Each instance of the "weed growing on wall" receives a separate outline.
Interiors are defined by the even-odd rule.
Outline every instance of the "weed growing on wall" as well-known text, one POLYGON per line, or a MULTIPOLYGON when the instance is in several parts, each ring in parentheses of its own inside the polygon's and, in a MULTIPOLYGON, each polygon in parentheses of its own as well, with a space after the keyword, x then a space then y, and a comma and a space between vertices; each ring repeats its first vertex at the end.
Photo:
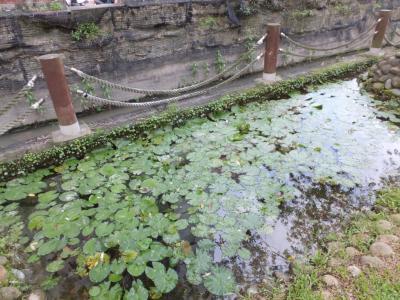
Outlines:
POLYGON ((89 41, 93 40, 97 38, 102 34, 100 29, 96 23, 92 22, 87 22, 89 23, 85 23, 79 24, 77 28, 71 34, 73 40, 78 41, 89 41))

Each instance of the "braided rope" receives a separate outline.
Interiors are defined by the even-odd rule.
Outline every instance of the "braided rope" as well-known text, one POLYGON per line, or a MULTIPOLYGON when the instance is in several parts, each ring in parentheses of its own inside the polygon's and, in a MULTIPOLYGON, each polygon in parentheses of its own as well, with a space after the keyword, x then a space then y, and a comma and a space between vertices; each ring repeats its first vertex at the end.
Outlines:
POLYGON ((7 103, 4 106, 0 108, 0 116, 7 112, 10 109, 22 99, 25 97, 26 92, 32 90, 34 86, 35 82, 37 78, 37 75, 34 75, 22 89, 17 93, 15 97, 14 97, 7 103))
POLYGON ((380 19, 372 25, 369 29, 352 40, 344 44, 337 46, 329 48, 320 48, 303 44, 294 40, 285 34, 281 32, 281 36, 285 38, 290 42, 299 47, 303 48, 307 50, 320 51, 328 51, 335 50, 340 48, 347 47, 357 41, 364 37, 365 35, 369 34, 382 19, 380 19))
POLYGON ((156 101, 143 102, 133 103, 129 102, 125 102, 118 100, 114 100, 106 99, 89 94, 79 90, 73 91, 76 93, 86 99, 95 103, 103 105, 111 105, 119 107, 146 107, 175 102, 186 99, 206 94, 210 91, 218 88, 223 85, 228 83, 238 78, 253 65, 253 64, 264 56, 264 53, 259 55, 247 65, 238 72, 229 78, 222 82, 216 85, 200 91, 198 91, 188 94, 156 101))
MULTIPOLYGON (((287 50, 280 48, 279 51, 281 53, 287 55, 298 57, 313 59, 319 59, 334 55, 338 55, 340 54, 336 54, 318 55, 314 55, 312 54, 308 55, 296 53, 289 50, 287 50)), ((362 39, 357 41, 357 43, 355 44, 361 43, 367 40, 370 36, 369 34, 368 36, 366 36, 362 39)), ((344 52, 340 53, 341 54, 350 52, 355 50, 357 49, 348 49, 344 52)))
POLYGON ((387 36, 386 34, 384 37, 384 38, 387 43, 391 46, 396 48, 400 48, 400 43, 396 44, 390 40, 387 36))
MULTIPOLYGON (((114 89, 118 89, 127 92, 129 92, 150 95, 177 95, 182 93, 191 91, 210 84, 224 77, 225 74, 230 72, 243 62, 247 58, 242 56, 234 63, 234 64, 221 72, 210 78, 202 82, 192 85, 185 87, 175 89, 165 90, 159 90, 143 89, 130 87, 115 83, 92 76, 81 71, 75 68, 68 68, 73 72, 81 78, 96 82, 104 86, 114 89)), ((263 43, 267 35, 265 35, 259 40, 258 40, 252 48, 248 50, 250 52, 254 50, 263 43)))
POLYGON ((0 127, 0 135, 2 135, 9 131, 11 129, 22 123, 24 119, 25 119, 33 113, 37 111, 35 110, 25 110, 22 114, 18 116, 18 118, 6 124, 2 127, 0 127))

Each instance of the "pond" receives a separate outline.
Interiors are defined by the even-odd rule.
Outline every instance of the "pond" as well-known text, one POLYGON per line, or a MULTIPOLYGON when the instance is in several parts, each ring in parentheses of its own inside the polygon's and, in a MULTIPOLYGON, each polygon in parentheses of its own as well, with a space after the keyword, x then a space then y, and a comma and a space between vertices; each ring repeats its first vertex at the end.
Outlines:
POLYGON ((122 139, 93 152, 82 160, 70 159, 60 166, 38 171, 30 175, 13 180, 0 187, 0 231, 17 236, 26 248, 27 260, 36 273, 38 284, 47 273, 54 273, 46 281, 51 288, 48 292, 49 299, 117 299, 123 295, 127 299, 163 298, 168 299, 198 299, 221 296, 232 299, 241 291, 270 277, 274 271, 288 272, 291 259, 309 255, 318 240, 337 229, 342 221, 353 211, 371 205, 374 200, 373 192, 398 172, 400 138, 395 125, 378 119, 373 100, 360 92, 356 80, 327 85, 305 95, 297 95, 285 100, 255 103, 203 119, 194 119, 179 127, 168 127, 145 133, 141 139, 132 141, 122 139))

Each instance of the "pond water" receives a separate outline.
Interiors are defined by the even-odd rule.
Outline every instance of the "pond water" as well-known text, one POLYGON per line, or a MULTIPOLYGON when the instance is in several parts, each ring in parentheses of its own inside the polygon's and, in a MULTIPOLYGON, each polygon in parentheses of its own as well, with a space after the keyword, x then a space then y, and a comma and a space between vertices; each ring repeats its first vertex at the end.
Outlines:
MULTIPOLYGON (((50 299, 85 299, 91 296, 95 299, 116 299, 125 293, 125 299, 146 299, 147 295, 169 299, 200 299, 221 296, 232 299, 240 290, 269 278, 274 270, 289 271, 289 257, 307 257, 322 236, 338 229, 341 222, 354 210, 370 206, 374 199, 373 191, 398 174, 400 137, 395 126, 377 119, 373 101, 361 93, 355 80, 323 86, 316 91, 283 100, 251 104, 244 107, 235 107, 229 112, 189 121, 182 127, 160 129, 147 133, 139 140, 117 140, 114 144, 93 152, 82 160, 70 159, 62 165, 35 173, 9 182, 0 187, 0 230, 19 233, 35 270, 45 269, 61 278, 57 286, 48 292, 50 299)), ((39 282, 46 272, 42 271, 37 275, 39 282)))

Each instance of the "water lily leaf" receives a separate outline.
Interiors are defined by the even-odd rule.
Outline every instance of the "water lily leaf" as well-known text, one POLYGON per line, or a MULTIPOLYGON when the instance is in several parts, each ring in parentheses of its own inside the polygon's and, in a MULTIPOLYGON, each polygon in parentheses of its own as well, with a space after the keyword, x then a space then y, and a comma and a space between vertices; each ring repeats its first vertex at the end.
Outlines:
POLYGON ((137 277, 141 275, 145 270, 146 266, 144 263, 139 262, 135 262, 130 264, 129 264, 127 268, 128 273, 135 277, 137 277))
POLYGON ((95 232, 98 237, 103 237, 108 235, 112 233, 114 229, 115 225, 112 223, 100 223, 95 230, 95 232))
POLYGON ((124 295, 124 300, 147 300, 149 296, 148 290, 145 288, 141 280, 137 280, 133 282, 132 285, 131 289, 124 295))
POLYGON ((64 261, 62 260, 56 260, 58 261, 54 261, 47 265, 46 270, 47 271, 51 273, 57 272, 58 271, 64 268, 64 261))
POLYGON ((168 271, 166 271, 165 267, 162 263, 156 262, 152 263, 153 267, 152 268, 148 267, 147 266, 145 272, 147 276, 150 279, 154 282, 156 289, 162 293, 167 293, 174 289, 176 285, 178 280, 178 276, 174 269, 168 269, 168 271))
POLYGON ((100 241, 94 238, 92 238, 85 243, 83 247, 83 253, 85 253, 87 255, 94 255, 102 250, 102 248, 100 244, 100 241))
POLYGON ((93 286, 95 287, 90 288, 89 293, 90 296, 92 297, 96 297, 100 295, 101 289, 97 286, 93 286))
POLYGON ((78 194, 75 192, 65 192, 61 194, 59 198, 62 201, 66 202, 71 201, 79 198, 78 194))
POLYGON ((66 243, 58 239, 52 239, 44 243, 39 247, 38 252, 37 252, 39 256, 44 256, 53 252, 60 250, 66 243))
POLYGON ((101 282, 102 281, 107 278, 110 272, 110 266, 109 264, 99 263, 93 268, 89 271, 89 277, 92 282, 97 283, 101 282))
POLYGON ((49 192, 39 194, 38 199, 39 202, 44 203, 48 203, 56 199, 57 198, 59 194, 55 191, 54 190, 50 191, 47 191, 49 192))
POLYGON ((7 188, 5 192, 1 195, 7 200, 12 201, 16 201, 21 200, 27 197, 27 193, 22 189, 19 187, 15 187, 11 188, 7 188))
POLYGON ((114 259, 111 264, 111 272, 113 272, 115 274, 122 274, 126 268, 126 266, 125 262, 121 259, 114 259))
POLYGON ((206 276, 204 279, 204 285, 207 289, 211 293, 218 296, 222 296, 230 294, 235 292, 236 282, 235 282, 233 273, 228 269, 224 267, 213 267, 210 275, 206 276))

